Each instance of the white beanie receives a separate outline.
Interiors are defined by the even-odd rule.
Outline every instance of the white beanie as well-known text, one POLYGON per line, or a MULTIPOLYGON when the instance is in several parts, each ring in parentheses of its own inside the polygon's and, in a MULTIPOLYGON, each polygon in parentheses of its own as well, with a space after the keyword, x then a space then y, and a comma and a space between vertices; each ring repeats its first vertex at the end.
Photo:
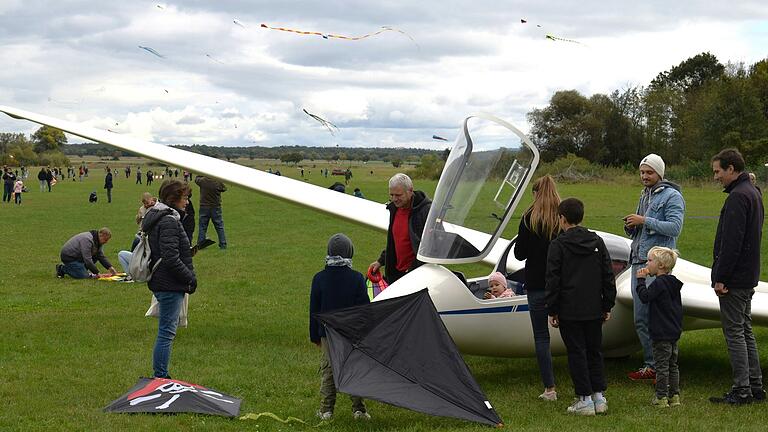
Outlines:
POLYGON ((665 164, 662 158, 657 155, 652 153, 643 158, 639 165, 646 165, 652 168, 660 177, 662 179, 664 178, 665 168, 665 164))

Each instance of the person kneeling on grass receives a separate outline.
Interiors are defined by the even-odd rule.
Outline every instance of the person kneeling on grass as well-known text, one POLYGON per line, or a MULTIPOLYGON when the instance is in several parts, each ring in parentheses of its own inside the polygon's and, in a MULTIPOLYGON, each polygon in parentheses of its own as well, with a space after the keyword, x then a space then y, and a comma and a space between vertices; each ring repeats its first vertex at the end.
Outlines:
POLYGON ((610 256, 602 239, 596 234, 579 225, 583 219, 584 211, 583 203, 576 198, 567 198, 558 205, 559 223, 563 232, 550 243, 547 258, 545 281, 546 302, 550 325, 559 329, 567 351, 569 369, 577 398, 567 410, 569 414, 584 415, 593 415, 607 412, 607 401, 603 394, 607 388, 601 349, 603 323, 610 319, 610 312, 615 303, 616 291, 610 256))
POLYGON ((652 401, 652 405, 663 408, 681 405, 679 391, 678 348, 677 344, 682 332, 683 312, 681 298, 681 290, 683 283, 670 273, 675 265, 678 254, 675 250, 659 246, 650 248, 647 254, 647 266, 637 271, 637 295, 642 302, 649 305, 649 330, 652 343, 654 362, 656 369, 656 384, 655 397, 652 401), (654 276, 655 280, 646 288, 645 284, 645 276, 654 276))
POLYGON ((96 277, 99 272, 94 261, 100 262, 114 276, 117 272, 103 253, 103 246, 110 240, 112 235, 110 229, 105 227, 98 230, 89 231, 78 234, 69 239, 62 248, 60 255, 62 263, 56 265, 56 277, 63 278, 65 274, 77 279, 83 279, 96 277))
MULTIPOLYGON (((309 326, 310 340, 316 345, 322 349, 323 355, 320 366, 322 377, 320 392, 322 399, 320 408, 317 412, 317 416, 323 420, 329 420, 333 417, 333 413, 336 400, 336 392, 328 345, 324 328, 316 319, 312 318, 313 314, 369 303, 365 279, 362 274, 352 269, 353 244, 347 236, 339 233, 332 236, 328 243, 325 269, 317 273, 312 280, 310 299, 310 315, 309 326)), ((370 418, 362 398, 351 395, 353 407, 353 417, 358 420, 369 420, 370 418)))

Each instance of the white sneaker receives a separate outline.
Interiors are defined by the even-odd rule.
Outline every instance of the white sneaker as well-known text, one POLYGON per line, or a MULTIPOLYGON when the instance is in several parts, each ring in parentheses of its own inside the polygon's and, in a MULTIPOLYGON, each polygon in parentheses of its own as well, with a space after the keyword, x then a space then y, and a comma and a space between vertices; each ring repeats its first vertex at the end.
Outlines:
POLYGON ((543 393, 538 396, 539 399, 547 401, 556 401, 557 399, 557 392, 553 390, 554 391, 546 391, 546 389, 543 393))
POLYGON ((363 420, 367 421, 372 419, 369 413, 361 411, 358 410, 353 413, 353 418, 356 420, 363 420))
POLYGON ((589 416, 593 416, 596 414, 595 409, 595 404, 591 399, 585 400, 576 399, 567 409, 567 413, 577 415, 589 416))
POLYGON ((598 397, 594 395, 593 394, 592 399, 592 400, 594 404, 595 413, 598 414, 603 414, 607 413, 608 406, 607 403, 607 399, 604 397, 598 397))
POLYGON ((331 420, 333 416, 333 412, 329 411, 325 412, 321 412, 319 409, 316 413, 316 416, 322 420, 327 421, 327 420, 331 420))

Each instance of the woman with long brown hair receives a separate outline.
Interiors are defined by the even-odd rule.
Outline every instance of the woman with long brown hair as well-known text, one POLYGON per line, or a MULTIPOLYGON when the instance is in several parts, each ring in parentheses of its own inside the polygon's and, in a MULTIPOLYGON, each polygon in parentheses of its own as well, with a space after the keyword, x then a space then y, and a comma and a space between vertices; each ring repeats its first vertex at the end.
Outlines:
POLYGON ((550 241, 560 234, 558 210, 560 199, 552 176, 547 175, 535 181, 532 188, 533 202, 522 216, 513 254, 519 260, 526 260, 525 271, 525 287, 527 292, 537 360, 545 390, 538 398, 554 402, 557 398, 550 348, 550 338, 545 299, 545 275, 547 256, 550 241))

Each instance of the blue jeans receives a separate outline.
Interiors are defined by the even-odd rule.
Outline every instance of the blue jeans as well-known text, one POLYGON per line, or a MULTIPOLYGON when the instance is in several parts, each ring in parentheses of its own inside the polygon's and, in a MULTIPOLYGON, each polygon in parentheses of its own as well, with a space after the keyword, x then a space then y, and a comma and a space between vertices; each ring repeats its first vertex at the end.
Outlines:
POLYGON ((536 356, 543 384, 547 388, 555 386, 555 380, 553 371, 552 358, 550 348, 550 337, 547 311, 545 301, 545 291, 532 290, 528 292, 527 296, 529 304, 529 312, 534 336, 536 356))
POLYGON ((4 184, 3 202, 11 202, 11 197, 13 188, 13 184, 6 184, 8 183, 4 184))
POLYGON ((122 250, 118 252, 118 260, 123 270, 123 272, 128 272, 128 270, 132 256, 132 252, 130 251, 122 250))
MULTIPOLYGON (((643 351, 643 355, 644 367, 649 367, 653 369, 655 365, 653 357, 653 350, 649 330, 649 305, 642 302, 638 296, 636 291, 637 285, 637 280, 636 275, 638 270, 645 267, 645 264, 633 264, 631 269, 632 273, 631 278, 631 290, 633 299, 634 311, 634 320, 636 332, 643 351)), ((655 277, 647 276, 645 282, 647 288, 655 279, 655 277)))
POLYGON ((64 273, 76 279, 85 279, 90 277, 91 273, 88 271, 83 262, 75 261, 63 265, 62 269, 64 273))
POLYGON ((170 378, 168 371, 168 366, 170 358, 172 342, 176 334, 181 306, 184 296, 184 292, 165 292, 162 291, 153 293, 157 300, 159 308, 158 333, 153 352, 153 363, 154 377, 165 378, 170 378))
POLYGON ((212 221, 216 231, 220 248, 225 249, 227 244, 222 216, 222 211, 221 207, 209 208, 211 207, 201 207, 199 210, 199 221, 198 240, 198 244, 203 242, 205 239, 209 221, 212 221))

